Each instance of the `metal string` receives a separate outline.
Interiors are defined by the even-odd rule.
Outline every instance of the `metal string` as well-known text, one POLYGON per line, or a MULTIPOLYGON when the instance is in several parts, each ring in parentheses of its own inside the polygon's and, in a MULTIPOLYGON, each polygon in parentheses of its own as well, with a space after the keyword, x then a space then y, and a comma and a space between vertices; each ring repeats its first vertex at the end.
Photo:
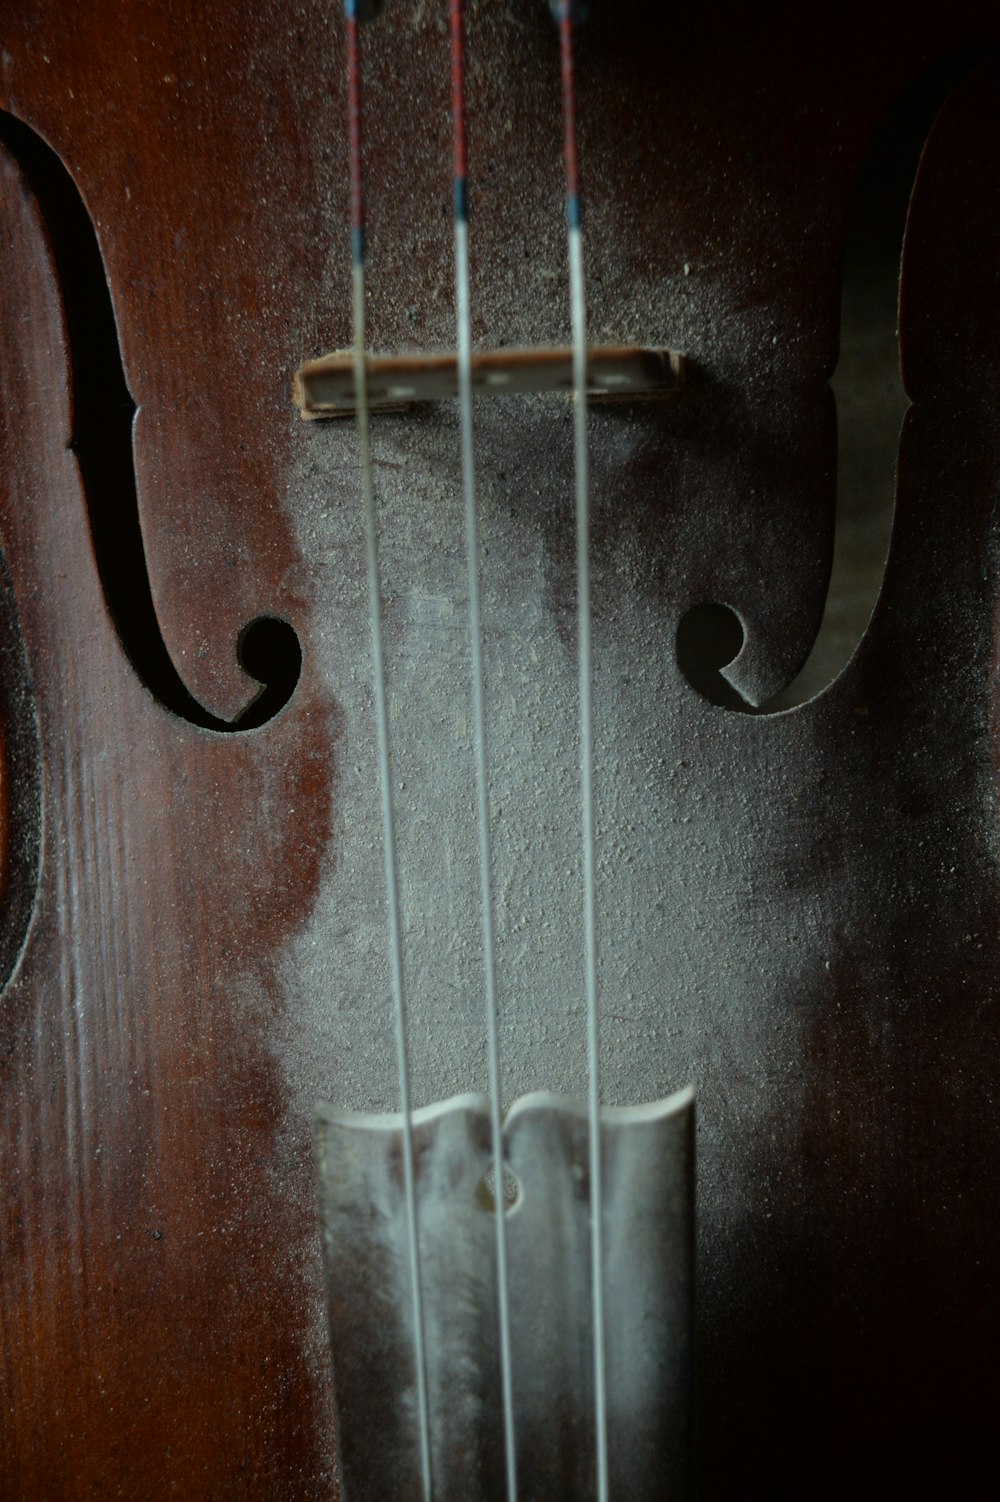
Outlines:
POLYGON ((454 158, 454 210, 457 320, 457 364, 460 405, 461 458, 465 513, 477 792, 484 973, 494 1191, 503 1420, 508 1502, 517 1502, 515 1431, 512 1389, 511 1326, 508 1271, 501 1107, 501 1076, 498 1035, 493 907, 488 746, 485 710, 472 402, 471 316, 468 247, 468 207, 465 112, 463 0, 450 0, 452 59, 452 99, 454 158))
POLYGON ((365 246, 363 186, 361 151, 362 119, 358 24, 359 0, 345 0, 349 123, 355 397, 366 546, 371 637, 390 942, 390 953, 400 1105, 403 1122, 403 1164, 409 1262, 413 1313, 420 1462, 424 1502, 432 1502, 430 1426, 427 1386, 425 1332, 416 1208, 414 1150, 406 1026, 404 974, 385 667, 382 629, 381 590, 367 387, 365 316, 365 246))
POLYGON ((603 1211, 600 1105, 601 1100, 597 958, 593 789, 593 757, 589 521, 589 475, 587 429, 587 340, 581 204, 577 143, 573 42, 574 38, 573 0, 559 0, 558 14, 563 98, 565 163, 573 359, 576 522, 578 600, 578 665, 580 710, 581 778, 586 992, 588 1047, 588 1126, 591 1209, 592 1287, 597 1478, 599 1502, 609 1502, 607 1418, 603 1211))

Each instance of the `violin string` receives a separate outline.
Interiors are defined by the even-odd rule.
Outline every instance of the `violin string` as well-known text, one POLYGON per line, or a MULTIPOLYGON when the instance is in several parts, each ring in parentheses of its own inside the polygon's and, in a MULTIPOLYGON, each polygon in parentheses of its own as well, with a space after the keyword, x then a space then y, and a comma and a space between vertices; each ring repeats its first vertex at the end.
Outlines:
POLYGON ((511 1334, 501 1109, 501 1073, 498 1037, 489 794, 489 763, 485 703, 473 425, 470 279, 469 274, 467 160, 465 101, 463 0, 450 0, 452 59, 452 103, 454 159, 454 214, 457 327, 457 360, 460 407, 461 458, 465 513, 478 817, 483 950, 495 1212, 498 1311, 499 1317, 503 1422, 508 1502, 517 1502, 515 1431, 512 1388, 511 1334))
POLYGON ((581 199, 577 139, 574 54, 574 0, 559 0, 558 13, 563 102, 564 143, 573 361, 576 522, 578 605, 578 665, 580 709, 581 783, 588 1061, 588 1123, 591 1208, 592 1288, 597 1477, 599 1502, 609 1502, 606 1379, 602 1166, 600 1120, 601 1098, 597 961, 595 849, 593 794, 593 755, 589 519, 589 472, 587 426, 587 342, 581 199))
POLYGON ((403 1164, 409 1267, 414 1324, 414 1338, 421 1477, 424 1502, 432 1502, 431 1454, 424 1315, 416 1212, 415 1161, 407 1039, 402 938, 382 622, 380 573, 367 388, 365 309, 365 241, 362 160, 362 118, 358 0, 345 0, 346 21, 350 167, 355 398, 366 547, 370 624, 376 716, 395 1033, 400 1107, 403 1121, 403 1164))

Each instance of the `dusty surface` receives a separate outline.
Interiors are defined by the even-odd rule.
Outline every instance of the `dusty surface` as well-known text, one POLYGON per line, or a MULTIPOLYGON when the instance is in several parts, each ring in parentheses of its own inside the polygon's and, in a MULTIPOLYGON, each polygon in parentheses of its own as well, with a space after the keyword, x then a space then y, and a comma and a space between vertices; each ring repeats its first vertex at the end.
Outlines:
MULTIPOLYGON (((721 6, 670 16, 657 3, 630 7, 630 25, 598 5, 580 45, 591 329, 594 339, 659 343, 685 350, 693 381, 665 413, 594 415, 595 704, 605 1095, 646 1099, 693 1082, 700 1101, 699 1382, 703 1492, 726 1497, 756 1475, 766 1496, 913 1494, 992 1453, 996 1395, 988 1377, 998 1336, 993 1086, 998 968, 992 510, 998 489, 995 80, 971 86, 927 156, 911 223, 901 319, 908 393, 898 501, 884 591, 861 640, 881 570, 880 543, 866 551, 864 600, 789 712, 774 711, 810 654, 835 546, 835 369, 847 208, 870 130, 906 81, 997 19, 963 4, 932 20, 894 10, 865 46, 838 14, 827 37, 721 6), (743 625, 745 643, 727 672, 753 714, 734 713, 693 690, 676 660, 676 629, 691 607, 727 605, 743 625)), ((15 6, 0 38, 0 102, 49 141, 72 172, 96 227, 128 383, 138 407, 134 473, 152 598, 163 645, 206 710, 231 717, 253 691, 233 651, 245 624, 263 613, 287 620, 304 648, 296 696, 276 719, 249 734, 214 735, 166 708, 124 654, 88 539, 73 433, 62 296, 30 187, 5 166, 3 539, 35 711, 43 813, 35 904, 10 918, 19 959, 2 1007, 2 1482, 24 1497, 329 1495, 335 1465, 309 1126, 313 1098, 380 1109, 395 1104, 356 453, 350 428, 301 424, 288 397, 302 359, 350 339, 340 32, 319 4, 15 6)), ((554 398, 481 404, 478 427, 504 1069, 507 1098, 539 1085, 579 1093, 583 1079, 570 418, 554 398)), ((457 426, 453 409, 379 422, 376 432, 415 1096, 422 1103, 485 1084, 457 426)), ((558 75, 547 9, 535 0, 470 6, 475 337, 478 345, 565 340, 568 322, 558 128, 558 75)), ((442 7, 394 3, 375 29, 367 61, 371 336, 374 348, 453 345, 446 37, 442 7)), ((837 377, 841 417, 857 397, 856 353, 872 327, 861 289, 837 377)), ((841 495, 864 501, 876 470, 884 497, 893 441, 841 495)), ((17 661, 6 657, 4 713, 27 715, 17 661)), ((871 390, 894 363, 883 336, 871 390)))

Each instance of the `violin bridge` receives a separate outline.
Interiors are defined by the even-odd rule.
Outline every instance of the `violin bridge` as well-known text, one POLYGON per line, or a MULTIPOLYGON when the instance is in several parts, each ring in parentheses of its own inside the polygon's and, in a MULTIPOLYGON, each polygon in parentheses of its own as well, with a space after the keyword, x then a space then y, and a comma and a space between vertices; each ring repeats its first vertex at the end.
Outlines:
MULTIPOLYGON (((588 401, 631 402, 672 398, 681 389, 685 357, 667 349, 624 346, 591 347, 588 357, 588 401)), ((429 354, 371 355, 367 358, 367 396, 371 411, 401 411, 419 403, 455 398, 458 394, 457 355, 453 352, 429 354)), ((573 390, 572 349, 565 347, 487 351, 472 355, 472 391, 477 396, 554 392, 571 395, 573 390)), ((294 376, 294 398, 303 419, 351 416, 355 411, 354 356, 352 351, 339 351, 304 363, 294 376)))
MULTIPOLYGON (((689 1089, 653 1105, 602 1111, 606 1364, 610 1496, 637 1502, 690 1497, 691 1378, 694 1194, 694 1094, 689 1089)), ((590 1502, 596 1495, 588 1122, 585 1105, 548 1094, 532 1094, 514 1104, 503 1129, 512 1394, 519 1495, 554 1502, 590 1502)), ((422 1495, 401 1117, 341 1112, 320 1104, 314 1125, 344 1502, 376 1502, 422 1495)), ((506 1502, 494 1195, 488 1100, 465 1095, 413 1113, 414 1163, 434 1502, 506 1502)))

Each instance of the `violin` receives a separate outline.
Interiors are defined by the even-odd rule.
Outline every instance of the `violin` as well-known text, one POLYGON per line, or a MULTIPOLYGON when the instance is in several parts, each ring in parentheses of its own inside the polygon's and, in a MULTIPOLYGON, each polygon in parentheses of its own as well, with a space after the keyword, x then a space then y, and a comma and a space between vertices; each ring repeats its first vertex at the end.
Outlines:
MULTIPOLYGON (((994 1451, 997 1222, 994 1087, 1000 942, 994 703, 995 503, 1000 485, 1000 99, 995 8, 965 0, 930 16, 900 7, 814 19, 720 2, 690 12, 593 2, 574 39, 588 339, 600 349, 664 352, 670 399, 587 402, 595 878, 602 1104, 624 1107, 694 1085, 698 1095, 697 1286, 693 1356, 695 1495, 874 1497, 972 1491, 994 1451)), ((398 1110, 357 423, 301 420, 294 375, 352 343, 348 82, 342 9, 312 4, 12 3, 0 24, 0 639, 0 1494, 11 1499, 336 1497, 342 1484, 311 1131, 316 1098, 365 1114, 398 1110)), ((476 398, 475 454, 503 1106, 539 1089, 586 1097, 573 400, 549 387, 476 398)), ((370 417, 413 1107, 488 1088, 459 403, 442 395, 370 417)), ((571 345, 558 25, 544 0, 486 0, 464 7, 471 341, 485 373, 512 369, 512 353, 571 345)), ((366 346, 372 360, 445 356, 456 349, 450 40, 444 0, 391 0, 363 28, 366 346)))

